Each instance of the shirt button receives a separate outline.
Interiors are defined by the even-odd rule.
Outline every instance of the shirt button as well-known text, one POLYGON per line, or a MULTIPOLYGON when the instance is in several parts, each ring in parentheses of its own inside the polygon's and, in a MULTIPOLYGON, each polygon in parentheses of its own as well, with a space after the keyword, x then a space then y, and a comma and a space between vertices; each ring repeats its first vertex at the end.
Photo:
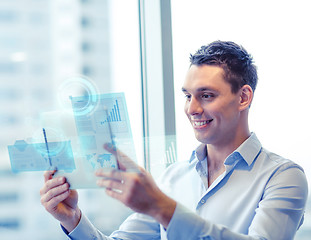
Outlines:
POLYGON ((200 202, 203 204, 206 202, 203 198, 200 202))

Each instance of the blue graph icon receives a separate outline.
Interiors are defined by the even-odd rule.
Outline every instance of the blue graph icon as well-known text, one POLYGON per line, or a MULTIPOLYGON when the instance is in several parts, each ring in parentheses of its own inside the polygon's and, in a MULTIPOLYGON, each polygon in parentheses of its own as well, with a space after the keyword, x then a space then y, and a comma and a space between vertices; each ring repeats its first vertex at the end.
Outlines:
POLYGON ((113 107, 109 113, 107 111, 107 118, 103 121, 100 122, 101 126, 102 125, 108 122, 118 122, 122 121, 119 107, 118 100, 115 100, 115 105, 114 103, 113 107))

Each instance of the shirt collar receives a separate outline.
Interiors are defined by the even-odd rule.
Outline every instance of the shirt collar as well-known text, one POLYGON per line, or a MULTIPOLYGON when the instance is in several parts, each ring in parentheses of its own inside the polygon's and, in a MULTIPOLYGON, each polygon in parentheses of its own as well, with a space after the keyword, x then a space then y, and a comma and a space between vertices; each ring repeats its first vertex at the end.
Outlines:
POLYGON ((235 156, 240 155, 245 162, 249 165, 251 165, 258 155, 260 153, 262 146, 255 133, 251 133, 251 136, 247 139, 231 154, 230 155, 225 162, 226 165, 227 163, 227 161, 230 156, 235 156))
MULTIPOLYGON (((239 160, 242 158, 248 165, 251 165, 256 158, 259 153, 260 153, 262 146, 255 133, 251 133, 251 136, 242 143, 233 153, 229 155, 225 161, 225 165, 230 165, 239 160)), ((194 161, 196 159, 200 161, 204 160, 206 158, 207 154, 207 148, 206 144, 200 144, 192 153, 192 155, 189 161, 190 162, 194 161)))
POLYGON ((206 158, 207 154, 207 148, 206 144, 200 144, 192 153, 191 157, 189 161, 190 163, 194 160, 196 159, 200 161, 204 160, 206 158))

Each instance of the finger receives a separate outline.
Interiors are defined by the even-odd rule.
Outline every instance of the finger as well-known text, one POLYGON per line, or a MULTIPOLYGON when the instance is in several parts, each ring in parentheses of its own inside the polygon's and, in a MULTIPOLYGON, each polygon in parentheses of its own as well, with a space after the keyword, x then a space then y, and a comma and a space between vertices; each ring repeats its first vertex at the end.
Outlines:
POLYGON ((122 181, 122 180, 125 176, 124 177, 124 172, 118 171, 119 170, 114 170, 108 171, 104 169, 100 169, 95 172, 95 173, 97 177, 100 177, 108 179, 113 179, 117 180, 122 181))
POLYGON ((105 188, 118 190, 122 192, 122 191, 124 187, 123 181, 119 181, 108 179, 100 179, 98 180, 97 181, 97 185, 101 187, 105 187, 105 188))
POLYGON ((120 170, 127 171, 139 171, 139 166, 125 154, 119 150, 113 145, 110 143, 108 143, 104 145, 104 149, 113 154, 117 159, 119 167, 120 170))
POLYGON ((115 199, 122 201, 122 192, 120 191, 116 191, 112 189, 108 188, 106 188, 106 191, 105 189, 107 195, 115 199))
POLYGON ((70 193, 70 190, 63 192, 47 201, 43 199, 41 199, 41 202, 44 207, 45 207, 48 212, 52 212, 57 206, 60 203, 66 199, 67 199, 70 193))
POLYGON ((139 166, 138 165, 138 170, 143 173, 143 172, 147 172, 146 171, 143 167, 139 166))
POLYGON ((40 195, 42 195, 46 193, 51 189, 63 184, 67 181, 66 180, 64 177, 58 177, 54 179, 53 178, 46 181, 44 185, 40 191, 40 195))
POLYGON ((44 204, 50 201, 51 199, 56 198, 57 202, 59 198, 58 196, 63 194, 67 192, 69 192, 69 184, 67 183, 65 183, 61 185, 51 189, 41 196, 41 203, 44 204))
POLYGON ((118 158, 117 158, 120 169, 124 171, 133 172, 139 172, 139 166, 133 161, 128 157, 124 155, 122 156, 118 156, 118 158))
POLYGON ((45 171, 44 174, 44 182, 47 182, 50 178, 51 180, 54 174, 55 174, 56 170, 52 170, 54 171, 45 171))

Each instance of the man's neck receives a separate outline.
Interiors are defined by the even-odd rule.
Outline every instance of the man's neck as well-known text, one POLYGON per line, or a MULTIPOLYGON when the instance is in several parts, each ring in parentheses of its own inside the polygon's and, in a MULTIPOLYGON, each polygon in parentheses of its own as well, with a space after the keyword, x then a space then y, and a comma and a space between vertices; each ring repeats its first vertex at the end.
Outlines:
POLYGON ((243 137, 241 137, 233 141, 228 144, 224 145, 213 145, 211 144, 207 145, 207 155, 208 175, 208 187, 211 186, 214 181, 225 171, 225 167, 224 163, 226 158, 244 142, 250 135, 249 131, 247 135, 246 133, 243 137))
POLYGON ((208 158, 207 156, 208 162, 208 166, 212 168, 215 167, 216 169, 223 165, 226 158, 242 144, 251 134, 249 131, 244 132, 246 133, 240 135, 240 136, 235 137, 232 141, 228 141, 227 143, 223 144, 208 144, 207 146, 208 158))

